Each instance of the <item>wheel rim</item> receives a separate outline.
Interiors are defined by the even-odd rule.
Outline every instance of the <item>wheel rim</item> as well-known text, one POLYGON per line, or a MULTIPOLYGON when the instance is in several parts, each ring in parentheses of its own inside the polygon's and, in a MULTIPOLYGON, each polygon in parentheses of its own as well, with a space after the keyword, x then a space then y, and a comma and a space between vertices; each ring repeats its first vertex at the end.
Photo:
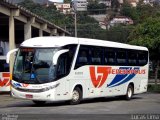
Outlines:
POLYGON ((128 97, 131 98, 132 96, 132 89, 130 87, 128 90, 128 97))
POLYGON ((79 100, 79 92, 75 90, 74 89, 72 96, 72 100, 75 102, 79 100))

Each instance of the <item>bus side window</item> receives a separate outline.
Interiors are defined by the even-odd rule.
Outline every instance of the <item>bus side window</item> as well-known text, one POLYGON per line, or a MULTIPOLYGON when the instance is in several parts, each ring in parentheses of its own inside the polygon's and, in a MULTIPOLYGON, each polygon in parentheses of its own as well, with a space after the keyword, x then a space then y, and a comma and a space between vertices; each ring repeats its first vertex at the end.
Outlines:
POLYGON ((87 53, 84 51, 82 51, 78 60, 80 64, 81 63, 87 63, 88 61, 87 57, 87 53))
POLYGON ((109 48, 105 50, 105 64, 108 65, 115 65, 115 55, 116 55, 114 50, 113 49, 109 49, 109 48))
POLYGON ((91 49, 92 53, 91 58, 91 65, 102 65, 103 63, 103 49, 99 47, 92 47, 92 51, 91 49))
POLYGON ((77 45, 73 45, 75 44, 71 45, 68 45, 63 47, 63 49, 68 49, 70 50, 66 53, 67 59, 67 63, 66 68, 67 74, 69 74, 72 66, 73 65, 73 61, 77 47, 77 45))
POLYGON ((66 69, 67 71, 66 65, 67 67, 67 58, 66 54, 67 53, 63 54, 59 57, 58 61, 57 70, 57 77, 59 78, 64 77, 67 73, 66 69))
POLYGON ((90 64, 89 63, 89 57, 88 59, 89 53, 89 48, 88 48, 85 46, 81 46, 79 50, 79 51, 76 62, 75 69, 82 66, 90 64))
POLYGON ((147 64, 148 60, 148 52, 144 51, 139 51, 138 54, 138 65, 143 66, 147 64))
POLYGON ((77 45, 75 44, 72 44, 64 46, 63 45, 62 49, 68 49, 69 51, 61 55, 58 60, 59 62, 57 68, 57 74, 58 78, 64 77, 65 76, 69 74, 72 66, 73 64, 73 62, 77 48, 77 45))
POLYGON ((126 65, 126 59, 127 61, 126 56, 126 52, 124 51, 122 51, 118 49, 116 56, 117 54, 116 59, 117 57, 117 65, 126 65))
POLYGON ((137 52, 135 51, 128 50, 128 64, 129 66, 133 66, 137 64, 137 52))

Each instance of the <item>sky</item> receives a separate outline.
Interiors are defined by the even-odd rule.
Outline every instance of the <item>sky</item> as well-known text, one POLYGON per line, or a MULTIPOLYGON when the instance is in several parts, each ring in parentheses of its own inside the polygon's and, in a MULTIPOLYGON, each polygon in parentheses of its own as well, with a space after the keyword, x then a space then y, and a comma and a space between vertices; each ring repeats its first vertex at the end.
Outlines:
POLYGON ((48 1, 55 2, 61 2, 61 3, 65 1, 63 0, 50 0, 48 1))

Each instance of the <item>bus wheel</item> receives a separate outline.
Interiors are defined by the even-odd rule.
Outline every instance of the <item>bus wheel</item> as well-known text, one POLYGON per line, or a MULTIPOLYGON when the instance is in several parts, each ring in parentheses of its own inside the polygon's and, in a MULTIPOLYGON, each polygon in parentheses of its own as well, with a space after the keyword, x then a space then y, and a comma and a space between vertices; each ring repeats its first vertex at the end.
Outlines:
POLYGON ((33 104, 34 103, 37 105, 43 105, 47 102, 45 101, 39 101, 33 100, 33 104))
POLYGON ((79 104, 82 98, 82 90, 81 92, 80 88, 77 87, 73 90, 72 95, 72 99, 70 100, 70 104, 73 105, 79 104))
POLYGON ((125 98, 126 100, 130 100, 133 96, 133 91, 134 93, 133 86, 131 85, 129 85, 127 89, 127 92, 125 98))

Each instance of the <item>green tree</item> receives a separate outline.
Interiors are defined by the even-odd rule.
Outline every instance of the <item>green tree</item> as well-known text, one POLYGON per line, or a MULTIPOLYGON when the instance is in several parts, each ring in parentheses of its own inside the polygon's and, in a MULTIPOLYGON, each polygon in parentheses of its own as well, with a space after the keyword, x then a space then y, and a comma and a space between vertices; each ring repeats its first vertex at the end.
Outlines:
POLYGON ((139 16, 139 23, 141 23, 146 20, 146 18, 152 17, 156 17, 157 15, 157 13, 160 9, 156 7, 152 6, 148 4, 146 5, 142 4, 138 4, 137 8, 136 9, 139 16))
POLYGON ((55 6, 54 5, 48 6, 50 7, 43 6, 39 4, 34 3, 32 0, 25 0, 22 2, 18 4, 26 8, 32 12, 46 19, 51 22, 60 26, 63 27, 71 21, 70 17, 66 16, 58 11, 57 11, 55 6))
POLYGON ((124 43, 127 43, 127 39, 129 35, 134 27, 133 26, 129 26, 119 25, 117 26, 111 27, 110 29, 106 31, 107 40, 112 41, 124 43))
POLYGON ((90 38, 99 39, 104 39, 105 41, 106 37, 105 30, 101 29, 98 22, 93 18, 88 16, 88 14, 86 13, 77 13, 77 25, 78 33, 78 37, 90 38))
POLYGON ((122 5, 121 9, 120 14, 121 12, 121 15, 129 17, 135 21, 138 21, 139 17, 139 15, 136 8, 131 6, 132 5, 127 2, 126 2, 122 5))
POLYGON ((134 44, 148 47, 148 48, 150 52, 150 59, 154 61, 156 65, 155 72, 155 83, 157 83, 157 80, 158 72, 160 68, 159 65, 160 67, 160 33, 159 35, 160 31, 160 17, 156 18, 151 18, 153 17, 149 18, 144 22, 138 25, 135 28, 132 32, 129 37, 130 44, 134 44))
POLYGON ((120 10, 121 15, 123 15, 129 17, 133 19, 135 24, 143 23, 147 18, 152 17, 160 17, 160 5, 156 4, 153 5, 155 6, 152 6, 148 4, 144 4, 143 1, 140 1, 137 6, 138 7, 132 7, 129 3, 125 2, 124 3, 121 7, 121 12, 120 10))

